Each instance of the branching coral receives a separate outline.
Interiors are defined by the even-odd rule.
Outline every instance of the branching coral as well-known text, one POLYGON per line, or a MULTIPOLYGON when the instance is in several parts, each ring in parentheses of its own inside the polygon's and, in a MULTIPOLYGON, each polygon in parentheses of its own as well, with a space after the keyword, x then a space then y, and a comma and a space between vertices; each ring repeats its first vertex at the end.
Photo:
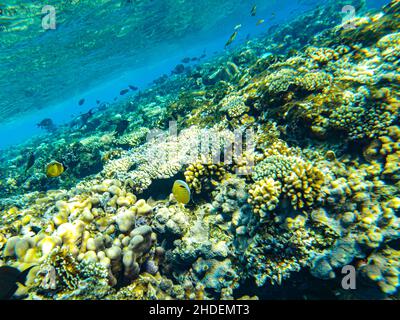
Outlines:
POLYGON ((325 181, 323 173, 317 168, 310 163, 300 162, 296 164, 296 165, 290 175, 283 177, 283 191, 288 198, 295 209, 301 209, 313 206, 318 201, 322 195, 322 187, 325 181))
MULTIPOLYGON (((267 211, 273 211, 279 203, 281 195, 288 199, 294 209, 303 209, 311 207, 322 198, 323 192, 322 188, 325 183, 325 178, 322 172, 314 165, 311 162, 305 161, 298 157, 278 155, 268 156, 257 164, 254 170, 253 177, 257 182, 251 187, 249 192, 251 196, 249 202, 254 208, 255 213, 265 217, 267 211)), ((267 156, 269 151, 266 151, 267 156)))
POLYGON ((203 191, 208 189, 213 186, 216 186, 217 182, 222 180, 226 174, 226 170, 223 163, 214 163, 214 159, 207 159, 204 157, 202 157, 192 164, 188 166, 184 174, 186 181, 190 187, 198 194, 199 194, 203 191))
POLYGON ((255 183, 249 190, 250 197, 248 201, 254 208, 254 213, 258 214, 262 219, 267 215, 268 211, 273 211, 279 203, 279 198, 281 194, 282 188, 281 183, 271 178, 265 178, 255 183))

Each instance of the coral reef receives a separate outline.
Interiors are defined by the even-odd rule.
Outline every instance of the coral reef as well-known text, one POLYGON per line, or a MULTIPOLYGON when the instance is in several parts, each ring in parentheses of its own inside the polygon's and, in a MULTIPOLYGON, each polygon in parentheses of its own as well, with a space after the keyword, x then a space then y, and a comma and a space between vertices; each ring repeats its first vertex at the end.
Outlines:
POLYGON ((262 299, 291 287, 294 296, 307 299, 314 297, 298 284, 299 278, 307 279, 324 296, 340 298, 338 284, 343 266, 352 265, 356 269, 358 291, 345 293, 348 298, 399 299, 400 182, 399 62, 400 50, 399 22, 400 2, 394 0, 380 11, 362 11, 362 1, 354 1, 361 14, 352 20, 357 28, 345 30, 336 5, 348 3, 340 1, 316 9, 261 36, 193 66, 180 65, 170 76, 163 76, 141 93, 104 108, 82 120, 83 115, 40 139, 34 139, 0 154, 0 265, 8 265, 23 270, 32 266, 25 287, 18 290, 14 297, 30 299, 233 299, 253 296, 262 299), (191 190, 191 201, 185 205, 177 202, 171 194, 174 180, 185 180, 191 190), (68 168, 61 176, 53 179, 46 178, 45 165, 56 160, 68 168), (27 163, 26 152, 34 156, 27 163))

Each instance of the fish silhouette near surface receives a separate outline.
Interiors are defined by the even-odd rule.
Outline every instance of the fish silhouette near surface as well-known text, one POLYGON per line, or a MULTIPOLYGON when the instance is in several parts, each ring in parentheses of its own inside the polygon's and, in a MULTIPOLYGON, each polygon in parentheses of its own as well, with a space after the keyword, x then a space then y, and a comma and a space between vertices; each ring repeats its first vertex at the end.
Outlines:
POLYGON ((0 269, 0 300, 10 300, 18 289, 18 283, 24 285, 25 285, 26 279, 30 271, 34 266, 27 269, 22 272, 15 268, 8 266, 2 266, 0 269))
POLYGON ((85 103, 85 99, 81 99, 80 101, 79 99, 78 105, 81 106, 85 103))

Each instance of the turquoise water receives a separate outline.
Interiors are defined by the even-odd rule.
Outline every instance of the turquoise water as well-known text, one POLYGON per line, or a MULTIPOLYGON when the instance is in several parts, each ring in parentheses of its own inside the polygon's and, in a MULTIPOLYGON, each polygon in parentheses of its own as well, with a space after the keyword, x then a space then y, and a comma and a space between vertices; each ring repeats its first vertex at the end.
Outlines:
MULTIPOLYGON (((13 145, 41 132, 35 125, 44 118, 51 118, 59 125, 95 106, 95 100, 111 102, 128 83, 144 89, 153 80, 164 74, 168 74, 186 56, 201 56, 205 51, 208 58, 224 51, 224 45, 236 26, 241 24, 240 32, 232 47, 239 45, 248 39, 267 34, 271 26, 284 23, 324 3, 319 1, 214 1, 149 1, 80 1, 75 4, 63 1, 52 1, 48 3, 56 8, 56 30, 42 30, 41 25, 41 6, 28 1, 8 1, 1 22, 7 28, 0 33, 0 118, 0 148, 13 145), (253 4, 257 4, 257 17, 251 17, 249 12, 253 4), (79 107, 76 103, 82 98, 86 99, 85 106, 79 107), (266 20, 260 27, 254 23, 260 19, 266 20)), ((378 8, 389 1, 381 0, 367 0, 367 6, 378 8)))

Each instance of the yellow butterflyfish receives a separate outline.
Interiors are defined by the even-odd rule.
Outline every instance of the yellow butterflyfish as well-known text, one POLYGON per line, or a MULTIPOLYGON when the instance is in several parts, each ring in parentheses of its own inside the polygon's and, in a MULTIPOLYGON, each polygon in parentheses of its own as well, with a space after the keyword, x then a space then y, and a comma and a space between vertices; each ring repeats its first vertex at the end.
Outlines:
POLYGON ((46 173, 47 177, 51 178, 55 178, 60 176, 65 170, 64 166, 63 164, 56 161, 52 161, 54 162, 49 163, 46 168, 46 173))
POLYGON ((173 185, 172 192, 175 198, 179 203, 186 204, 190 202, 191 196, 191 192, 189 187, 186 182, 185 182, 181 180, 176 180, 173 185))

